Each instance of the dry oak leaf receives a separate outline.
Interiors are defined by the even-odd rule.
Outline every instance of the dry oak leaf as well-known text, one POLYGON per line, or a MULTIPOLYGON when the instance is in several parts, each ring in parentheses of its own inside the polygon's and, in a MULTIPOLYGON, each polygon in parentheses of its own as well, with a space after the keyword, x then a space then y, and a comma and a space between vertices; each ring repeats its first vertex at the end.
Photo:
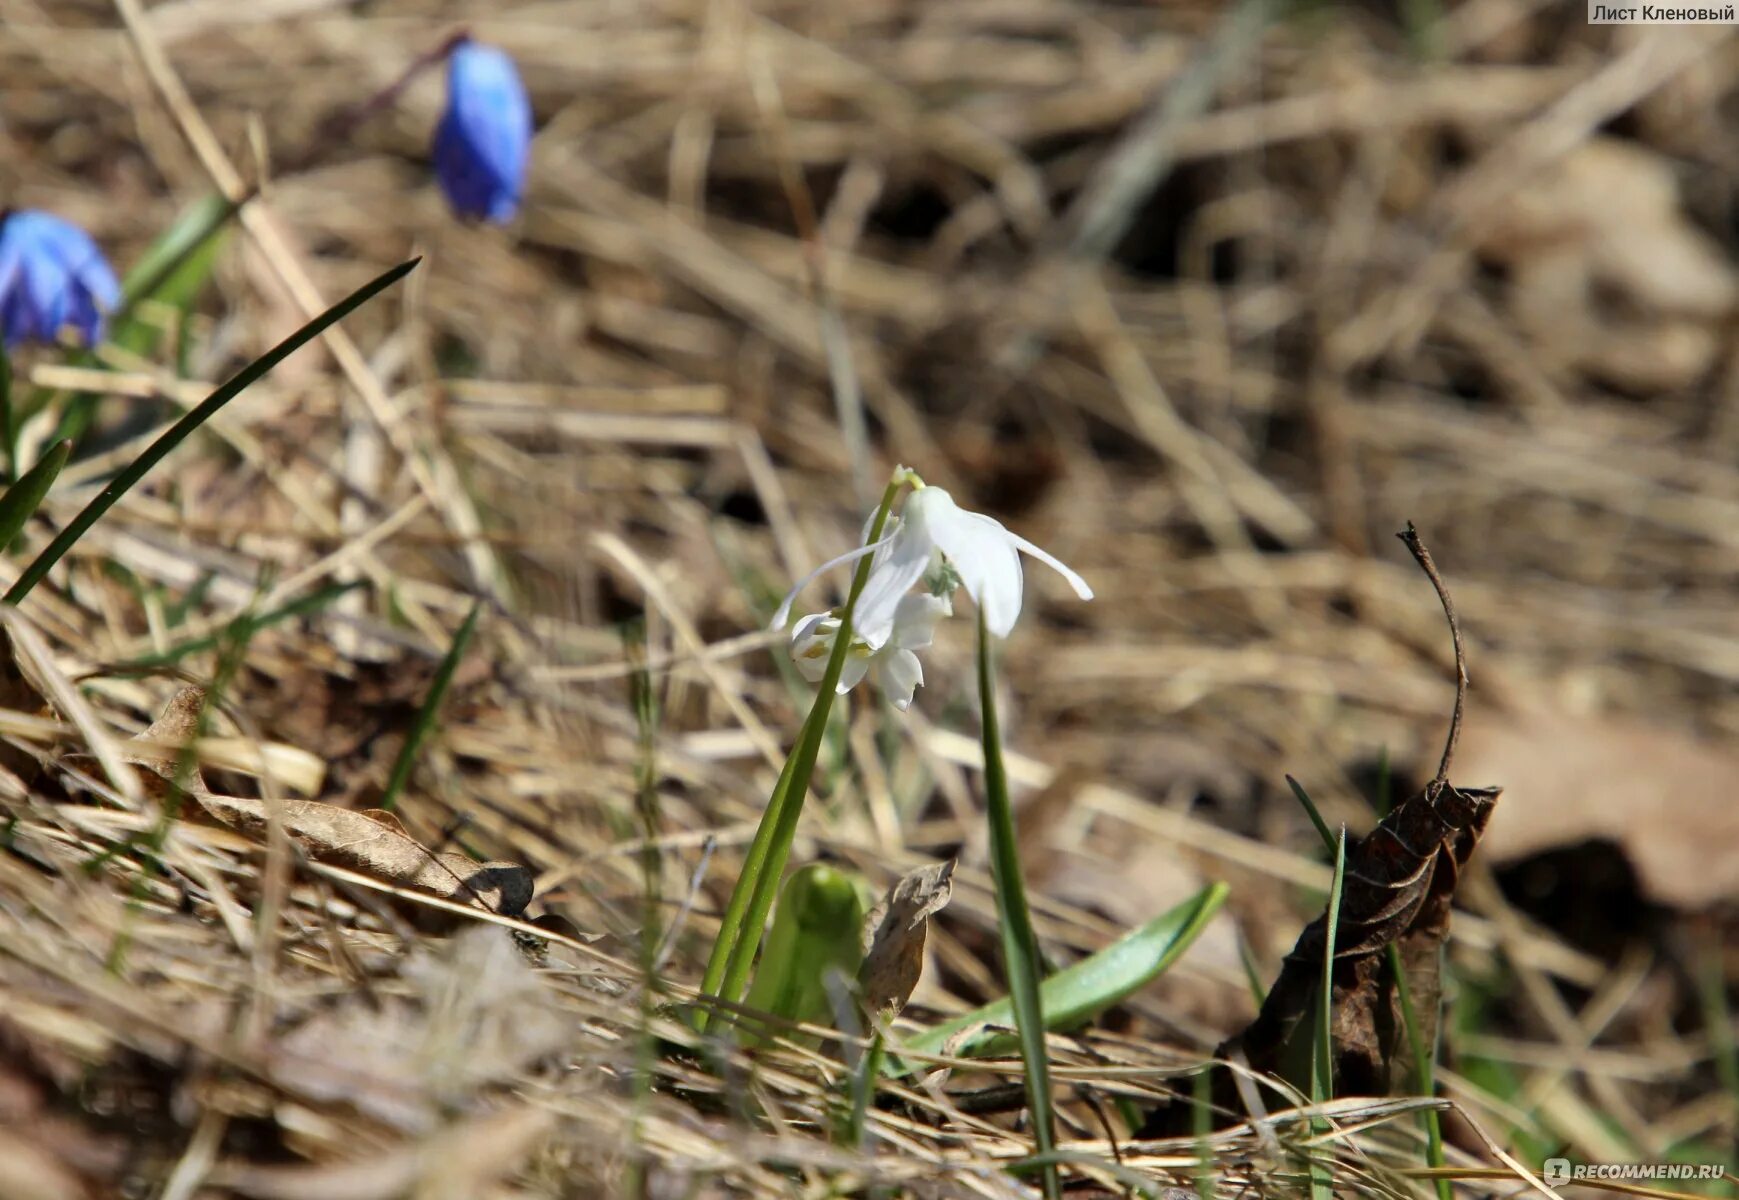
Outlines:
MULTIPOLYGON (((381 810, 357 812, 320 802, 288 799, 274 802, 286 834, 314 861, 343 867, 456 902, 511 916, 521 914, 532 898, 533 876, 526 867, 509 862, 477 862, 462 854, 431 851, 411 837, 395 816, 381 810)), ((155 773, 145 786, 159 799, 168 794, 170 780, 180 779, 186 792, 214 822, 264 840, 269 827, 267 802, 212 793, 195 766, 179 770, 162 745, 185 745, 194 739, 205 697, 202 689, 188 686, 176 694, 157 721, 130 743, 122 743, 122 757, 155 773)))
POLYGON ((953 860, 916 869, 895 882, 881 902, 865 917, 865 956, 859 971, 859 983, 866 1011, 876 1016, 888 1019, 898 1014, 917 985, 921 972, 930 917, 950 903, 953 860))
POLYGON ((1638 721, 1577 716, 1562 712, 1520 711, 1469 718, 1457 760, 1471 775, 1505 779, 1508 801, 1493 820, 1485 843, 1490 860, 1501 863, 1593 838, 1609 839, 1623 850, 1646 897, 1682 909, 1700 909, 1739 897, 1739 807, 1733 803, 1734 784, 1739 780, 1739 755, 1677 732, 1638 721))

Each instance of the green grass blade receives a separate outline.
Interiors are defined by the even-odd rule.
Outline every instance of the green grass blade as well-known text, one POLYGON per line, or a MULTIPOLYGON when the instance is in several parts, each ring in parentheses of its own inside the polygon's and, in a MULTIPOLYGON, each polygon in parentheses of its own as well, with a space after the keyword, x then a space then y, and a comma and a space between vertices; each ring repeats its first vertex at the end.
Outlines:
POLYGON ((861 1148, 869 1109, 875 1093, 875 1084, 879 1075, 885 1049, 884 1033, 878 1028, 861 1057, 851 1078, 850 1105, 840 1138, 843 1144, 853 1149, 861 1148))
MULTIPOLYGON (((841 611, 841 626, 812 707, 779 777, 731 895, 703 976, 701 993, 734 1002, 741 997, 789 853, 851 639, 853 617, 857 600, 867 582, 874 556, 866 556, 857 564, 846 604, 841 611)), ((892 505, 905 480, 903 476, 888 483, 865 542, 880 540, 892 505)), ((704 1031, 709 1023, 704 1012, 699 1015, 697 1027, 704 1031)))
MULTIPOLYGON (((1391 941, 1387 947, 1388 964, 1394 980, 1414 1064, 1416 1087, 1422 1096, 1435 1096, 1434 1069, 1435 1046, 1427 1047, 1420 1032, 1420 1024, 1397 945, 1391 941)), ((1421 1115, 1427 1135, 1427 1160, 1429 1166, 1440 1169, 1446 1166, 1440 1116, 1436 1110, 1426 1110, 1421 1115)), ((1439 1200, 1452 1200, 1453 1189, 1449 1179, 1438 1177, 1434 1181, 1439 1200)))
MULTIPOLYGON (((1316 1052, 1313 1056, 1310 1093, 1313 1103, 1323 1103, 1333 1098, 1333 985, 1335 944, 1345 879, 1346 834, 1343 828, 1335 844, 1334 870, 1325 923, 1322 983, 1317 1009, 1318 1022, 1316 1052)), ((1311 1188, 1313 1200, 1333 1200, 1333 1175, 1313 1153, 1310 1159, 1311 1188)), ((1324 1119, 1316 1116, 1311 1123, 1314 1132, 1325 1133, 1329 1127, 1324 1119)))
MULTIPOLYGON (((1230 890, 1226 884, 1217 882, 1092 955, 1046 978, 1040 988, 1043 1014, 1049 1031, 1064 1032, 1075 1029, 1157 978, 1181 957, 1221 908, 1230 890)), ((945 1051, 960 1058, 1001 1053, 1009 1046, 1008 1034, 988 1028, 955 1043, 962 1033, 976 1026, 1010 1026, 1015 1022, 1011 1001, 1006 997, 918 1033, 905 1041, 905 1049, 933 1054, 945 1051)))
POLYGON ((0 553, 9 547, 32 515, 36 512, 71 453, 73 443, 63 439, 51 447, 45 456, 0 496, 0 553))
POLYGON ((133 315, 143 301, 153 301, 187 312, 210 277, 224 241, 220 235, 246 201, 234 202, 214 192, 188 205, 144 253, 122 282, 122 301, 110 318, 108 340, 134 354, 149 353, 157 331, 133 315))
MULTIPOLYGON (((1018 843, 1002 755, 1000 730, 995 701, 991 639, 981 607, 978 611, 978 676, 981 704, 987 818, 998 922, 1013 1011, 1025 1073, 1025 1084, 1037 1152, 1042 1157, 1055 1152, 1055 1126, 1040 986, 1042 969, 1036 935, 1031 922, 1018 853, 1018 843)), ((1055 1162, 1044 1163, 1041 1180, 1047 1200, 1058 1200, 1062 1192, 1055 1162)))
POLYGON ((12 402, 12 372, 10 359, 3 345, 0 345, 0 450, 4 450, 6 467, 9 477, 16 472, 18 421, 12 402))
MULTIPOLYGON (((365 585, 365 580, 353 580, 348 582, 328 584, 316 591, 261 614, 240 616, 230 625, 247 622, 250 636, 283 621, 313 614, 322 611, 340 597, 365 585)), ((188 656, 217 648, 228 633, 219 632, 185 641, 160 652, 140 656, 114 669, 120 671, 136 671, 173 664, 188 656)), ((196 590, 202 590, 202 584, 196 584, 196 590)))
POLYGON ((0 602, 19 604, 52 568, 117 501, 206 420, 300 348, 413 270, 421 259, 412 259, 383 273, 313 319, 232 377, 171 427, 114 478, 32 562, 0 602))
POLYGON ((1290 775, 1286 775, 1285 779, 1293 793, 1305 810, 1328 852, 1334 854, 1336 846, 1336 840, 1316 806, 1300 783, 1290 775))
POLYGON ((472 639, 482 606, 481 600, 474 602, 441 662, 393 767, 378 807, 387 811, 393 811, 414 766, 421 747, 434 726, 443 700, 458 666, 472 639))

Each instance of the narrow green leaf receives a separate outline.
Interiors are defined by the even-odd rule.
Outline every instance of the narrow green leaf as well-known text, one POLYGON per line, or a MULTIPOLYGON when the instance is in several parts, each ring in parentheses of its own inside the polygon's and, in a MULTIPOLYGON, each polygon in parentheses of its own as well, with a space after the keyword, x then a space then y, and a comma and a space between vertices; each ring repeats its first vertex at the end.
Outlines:
MULTIPOLYGON (((978 671, 989 842, 999 928, 1011 1002, 1025 1073, 1025 1086, 1038 1155, 1045 1156, 1055 1152, 1055 1124, 1040 986, 1042 970, 1036 934, 1032 925, 1018 853, 1018 839, 1008 790, 995 697, 991 639, 981 606, 978 611, 978 671)), ((1042 1168, 1041 1182, 1047 1200, 1060 1200, 1061 1186, 1055 1164, 1047 1161, 1042 1168)))
MULTIPOLYGON (((140 656, 115 669, 133 671, 173 664, 188 656, 217 648, 245 622, 248 637, 283 621, 320 612, 340 597, 364 585, 363 579, 339 583, 331 583, 311 593, 261 614, 244 614, 231 623, 225 631, 187 640, 160 652, 140 656)), ((195 584, 195 591, 203 591, 209 576, 195 584)))
MULTIPOLYGON (((1225 883, 1218 882, 1084 959, 1048 977, 1041 986, 1041 1002, 1048 1029, 1059 1033, 1076 1029, 1100 1013, 1123 1000, 1172 967, 1221 908, 1230 890, 1225 883)), ((1005 1051, 1011 1042, 1003 1030, 1013 1024, 1012 1002, 1005 997, 906 1039, 905 1049, 932 1054, 946 1052, 958 1057, 988 1056, 1005 1051), (962 1032, 982 1025, 990 1027, 953 1045, 962 1032)))
POLYGON ((189 435, 216 412, 272 370, 288 356, 413 270, 421 259, 413 259, 383 273, 312 320, 242 370, 174 424, 113 479, 34 560, 0 602, 15 604, 20 603, 52 568, 117 501, 189 435))
POLYGON ((1343 825, 1334 849, 1334 882, 1329 886, 1327 922, 1323 929, 1322 954, 1322 992, 1317 1011, 1317 1061, 1319 1066, 1313 1082, 1322 1090, 1312 1092, 1311 1100, 1334 1100, 1334 936, 1340 925, 1340 909, 1341 893, 1346 887, 1347 859, 1347 831, 1343 825))
POLYGON ((221 235, 242 206, 214 192, 185 207, 168 229, 152 243, 127 275, 122 284, 123 299, 110 318, 108 340, 134 354, 149 353, 158 331, 134 315, 143 301, 154 301, 187 313, 210 278, 225 239, 221 235))
POLYGON ((1192 1081, 1192 1131, 1195 1138, 1197 1160, 1194 1172, 1195 1189, 1199 1200, 1214 1200, 1214 1188, 1212 1172, 1213 1156, 1210 1138, 1212 1131, 1211 1071, 1204 1069, 1196 1072, 1192 1081))
POLYGON ((0 496, 0 553, 9 547, 32 515, 37 511, 54 481, 66 463, 72 449, 71 441, 63 440, 51 447, 45 456, 0 496))
POLYGON ((393 767, 378 807, 390 812, 394 810, 397 800, 408 780, 422 745, 434 726, 443 700, 458 666, 471 641, 483 603, 479 600, 474 602, 441 662, 393 767))
MULTIPOLYGON (((1420 1025, 1397 944, 1391 941, 1386 948, 1388 964, 1393 978, 1414 1063, 1416 1088, 1422 1096, 1435 1096, 1434 1071, 1435 1046, 1427 1047, 1421 1034, 1420 1025)), ((1427 1151, 1428 1165, 1434 1168, 1444 1168, 1446 1163, 1440 1116, 1436 1110, 1425 1110, 1421 1114, 1428 1140, 1427 1151)), ((1453 1189, 1449 1179, 1438 1177, 1434 1181, 1439 1200, 1452 1200, 1453 1189)))
POLYGON ((16 473, 18 419, 12 404, 12 373, 10 359, 3 344, 0 344, 0 450, 4 451, 6 468, 9 478, 16 473))
MULTIPOLYGON (((847 978, 855 978, 863 957, 862 931, 867 910, 862 889, 850 876, 828 864, 806 864, 792 874, 782 890, 769 933, 746 1000, 747 1006, 793 1022, 823 1022, 829 1018, 829 1001, 825 982, 828 971, 839 971, 847 978)), ((758 1044, 767 1038, 745 1038, 747 1044, 758 1044)))
POLYGON ((841 1135, 842 1143, 852 1149, 861 1148, 869 1108, 875 1094, 875 1084, 879 1076, 885 1051, 884 1032, 878 1028, 872 1036, 870 1044, 860 1058, 852 1075, 850 1093, 850 1107, 841 1135))
POLYGON ((1322 840, 1325 847, 1331 854, 1335 851, 1336 841, 1319 811, 1300 783, 1289 774, 1284 777, 1294 795, 1303 807, 1322 840))
MULTIPOLYGON (((1333 1098, 1333 985, 1335 944, 1345 879, 1346 834, 1344 826, 1335 844, 1334 870, 1325 923, 1322 982, 1318 1003, 1318 1039, 1311 1072, 1311 1098, 1314 1103, 1323 1103, 1333 1098)), ((1313 1152, 1310 1161, 1312 1200, 1333 1200, 1333 1180, 1330 1171, 1313 1152)), ((1319 1116, 1311 1121, 1314 1132, 1327 1132, 1329 1124, 1319 1116)))
MULTIPOLYGON (((734 1002, 742 995, 774 896, 783 873, 850 644, 855 606, 869 576, 873 556, 864 556, 855 570, 846 604, 841 611, 841 626, 813 703, 793 749, 783 767, 731 895, 703 976, 702 994, 734 1002)), ((892 504, 904 482, 904 476, 889 481, 865 541, 872 542, 881 538, 892 504)), ((708 1013, 697 1013, 697 1028, 704 1032, 708 1026, 708 1013)))

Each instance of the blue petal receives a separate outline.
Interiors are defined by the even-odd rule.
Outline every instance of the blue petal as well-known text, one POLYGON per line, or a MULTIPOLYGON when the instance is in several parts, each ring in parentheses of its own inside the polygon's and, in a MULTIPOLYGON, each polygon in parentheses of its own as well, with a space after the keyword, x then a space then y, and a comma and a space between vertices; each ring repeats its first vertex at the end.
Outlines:
POLYGON ((82 229, 49 213, 27 210, 11 213, 0 226, 0 324, 8 347, 24 340, 50 341, 69 323, 74 325, 88 344, 99 340, 105 313, 120 302, 120 286, 96 243, 82 229))
POLYGON ((459 215, 500 223, 511 220, 519 208, 533 127, 530 102, 513 60, 500 49, 466 40, 453 51, 448 64, 448 105, 438 126, 433 148, 434 169, 450 204, 459 215))

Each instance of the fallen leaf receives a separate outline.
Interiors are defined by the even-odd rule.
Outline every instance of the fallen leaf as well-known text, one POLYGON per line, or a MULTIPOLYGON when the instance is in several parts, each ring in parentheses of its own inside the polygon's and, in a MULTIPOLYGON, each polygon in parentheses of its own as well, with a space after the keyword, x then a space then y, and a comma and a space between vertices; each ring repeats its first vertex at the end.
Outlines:
POLYGON ((1622 848, 1647 898, 1680 909, 1702 909, 1739 897, 1739 807, 1733 803, 1734 784, 1739 778, 1739 754, 1680 733, 1640 721, 1587 717, 1535 709, 1468 720, 1459 762, 1484 776, 1505 778, 1509 800, 1487 837, 1488 853, 1500 864, 1592 838, 1608 839, 1622 848))
MULTIPOLYGON (((431 851, 409 836, 399 819, 381 810, 356 812, 321 802, 285 799, 274 804, 286 834, 314 861, 345 867, 446 899, 513 916, 522 913, 532 897, 533 877, 526 867, 509 862, 478 862, 463 854, 431 851)), ((176 778, 206 816, 224 825, 263 840, 268 830, 267 802, 212 793, 194 764, 180 768, 163 745, 184 745, 194 738, 205 695, 200 688, 187 687, 177 693, 158 720, 120 750, 122 759, 148 768, 155 774, 145 785, 158 801, 167 797, 176 778)))
POLYGON ((897 881, 865 920, 865 953, 858 977, 866 1011, 884 1020, 897 1015, 911 995, 921 975, 929 918, 950 903, 954 860, 915 869, 897 881))

